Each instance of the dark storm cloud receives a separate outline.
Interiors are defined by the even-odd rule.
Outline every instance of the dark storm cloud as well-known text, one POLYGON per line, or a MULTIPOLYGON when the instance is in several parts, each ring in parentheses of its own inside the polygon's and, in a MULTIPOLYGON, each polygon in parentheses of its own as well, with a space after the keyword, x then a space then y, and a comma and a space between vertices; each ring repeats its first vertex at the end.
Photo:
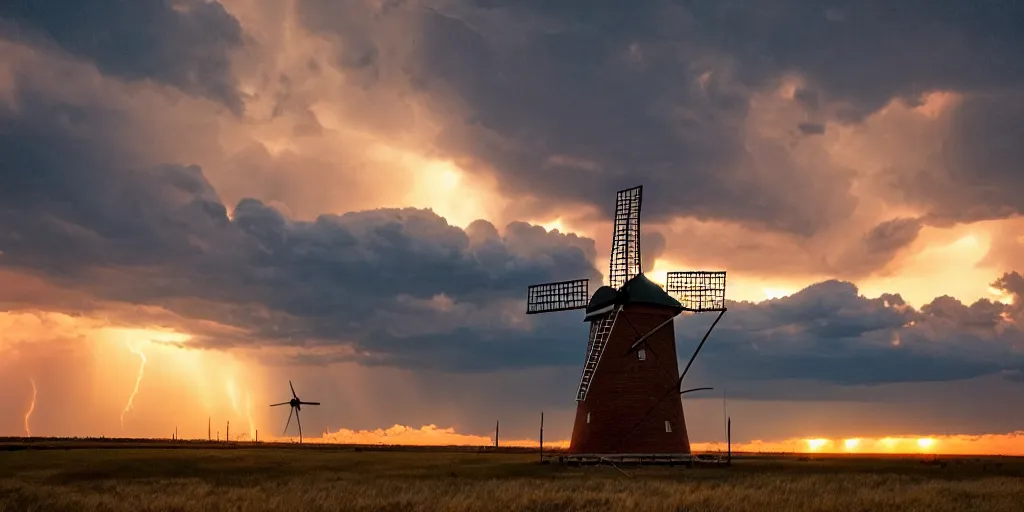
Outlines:
POLYGON ((535 13, 527 3, 508 10, 449 4, 444 11, 399 5, 377 10, 310 0, 298 3, 301 18, 310 29, 338 41, 338 66, 349 76, 361 75, 364 65, 378 70, 389 66, 399 69, 418 94, 441 113, 461 112, 443 128, 436 143, 449 153, 470 156, 498 169, 507 192, 540 195, 539 205, 552 205, 551 199, 568 199, 597 204, 607 216, 608 199, 617 190, 641 182, 664 192, 645 201, 645 211, 652 220, 679 213, 747 220, 778 229, 807 233, 822 228, 827 216, 844 213, 852 204, 841 178, 836 184, 802 177, 795 169, 782 168, 772 177, 762 171, 739 177, 757 165, 737 135, 747 112, 747 92, 715 77, 701 87, 700 76, 711 68, 680 47, 674 23, 684 23, 685 13, 666 4, 640 8, 626 16, 582 5, 579 13, 563 10, 535 13), (410 53, 387 47, 390 19, 402 19, 416 44, 410 53), (815 196, 832 199, 810 216, 795 196, 812 185, 819 191, 815 196), (374 55, 373 59, 355 58, 353 54, 374 55))
MULTIPOLYGON (((120 116, 103 109, 69 105, 21 90, 17 110, 0 110, 0 153, 13 156, 0 166, 0 263, 5 269, 36 274, 68 289, 85 291, 102 300, 163 307, 190 322, 205 320, 242 329, 235 333, 196 328, 196 345, 217 348, 258 345, 307 348, 295 361, 308 364, 350 360, 365 364, 464 372, 544 366, 562 367, 571 374, 582 360, 587 329, 574 312, 527 318, 523 311, 527 284, 575 278, 600 280, 593 241, 515 222, 500 231, 482 219, 463 229, 451 226, 433 212, 415 209, 385 209, 320 216, 312 221, 297 221, 254 199, 241 200, 230 214, 198 167, 173 165, 145 169, 127 165, 126 147, 135 143, 120 116)), ((915 311, 896 295, 865 299, 852 284, 829 280, 790 297, 757 304, 733 304, 694 369, 727 380, 816 379, 847 385, 958 379, 1016 371, 1024 364, 1019 347, 1024 338, 1015 321, 1024 319, 1020 308, 983 301, 967 306, 945 296, 915 311)), ((885 252, 913 237, 915 222, 898 219, 874 229, 863 241, 869 249, 885 252)), ((686 343, 708 322, 706 318, 680 320, 681 357, 687 358, 686 343)), ((1024 277, 1010 272, 993 285, 1022 298, 1024 277)), ((661 238, 648 232, 647 249, 656 254, 661 238)))
MULTIPOLYGON (((574 313, 532 317, 522 314, 527 284, 584 277, 598 280, 593 241, 512 222, 502 232, 483 220, 461 229, 422 209, 381 209, 296 221, 258 200, 244 199, 230 213, 198 167, 185 165, 136 166, 130 147, 141 142, 122 113, 95 107, 66 104, 19 89, 15 109, 0 113, 0 201, 0 265, 110 300, 160 306, 192 320, 209 320, 243 329, 243 335, 201 336, 196 343, 210 348, 258 344, 328 349, 299 356, 307 363, 344 360, 383 365, 471 372, 541 365, 580 366, 587 328, 574 313)), ((768 66, 771 43, 754 49, 732 48, 742 81, 719 77, 720 54, 694 46, 707 36, 692 30, 714 13, 662 3, 632 3, 620 8, 585 3, 517 3, 513 9, 423 10, 418 29, 418 53, 402 65, 418 91, 439 103, 464 105, 469 114, 446 126, 437 143, 452 152, 475 156, 497 167, 507 187, 553 199, 565 197, 606 206, 613 191, 642 181, 651 191, 643 206, 653 220, 679 214, 732 219, 800 234, 812 234, 850 212, 849 176, 798 170, 782 146, 761 142, 756 159, 740 137, 752 90, 790 67, 815 70, 815 88, 797 93, 797 101, 815 111, 836 96, 868 109, 895 87, 887 85, 857 95, 825 79, 830 69, 790 48, 789 65, 768 66)), ((846 384, 955 379, 1020 369, 1019 309, 983 301, 970 306, 942 297, 916 312, 895 295, 866 300, 848 283, 826 281, 791 297, 759 304, 734 304, 698 363, 729 379, 816 379, 846 384)), ((321 33, 335 33, 346 49, 335 63, 369 86, 376 84, 388 54, 368 26, 402 6, 347 17, 316 9, 351 7, 309 2, 302 17, 321 33), (339 17, 359 23, 328 23, 339 17)), ((867 232, 855 257, 883 261, 916 238, 920 222, 896 218, 867 232)), ((146 69, 110 63, 109 47, 75 46, 103 28, 87 17, 83 35, 51 37, 70 51, 96 60, 106 72, 132 78, 146 69)), ((204 61, 153 72, 153 78, 211 95, 219 81, 204 61)), ((795 9, 764 17, 769 25, 784 27, 805 10, 795 9)), ((644 248, 648 259, 665 247, 663 236, 645 233, 644 248)), ((996 285, 1021 296, 1021 276, 1009 273, 996 285)), ((857 18, 841 9, 823 15, 829 23, 844 23, 857 18)), ((225 47, 196 36, 216 61, 225 47)), ((160 57, 165 39, 137 46, 160 57)), ((22 17, 22 23, 55 30, 60 27, 22 17)), ((728 37, 767 37, 757 28, 728 37)), ((153 38, 179 33, 150 26, 153 38)), ((686 334, 699 328, 686 318, 686 334)))
MULTIPOLYGON (((733 303, 699 357, 700 373, 725 382, 788 379, 807 379, 843 385, 873 385, 904 382, 946 381, 996 375, 1011 377, 1024 366, 1024 333, 1017 323, 1024 318, 1019 307, 1009 306, 983 299, 968 306, 951 297, 940 297, 916 310, 906 305, 898 295, 886 295, 876 298, 861 297, 853 284, 839 281, 826 281, 809 287, 791 296, 759 303, 733 303)), ((706 318, 688 317, 677 321, 682 336, 699 339, 710 322, 706 318)), ((1023 278, 1013 271, 996 281, 993 286, 1014 294, 1018 304, 1024 297, 1016 286, 1023 278)))
POLYGON ((1024 133, 1024 94, 1017 92, 1003 92, 996 94, 976 95, 968 98, 951 114, 952 132, 941 150, 931 156, 929 167, 921 169, 892 169, 888 176, 892 184, 902 191, 907 199, 928 209, 930 213, 926 219, 930 224, 946 226, 956 223, 1002 218, 1024 213, 1024 200, 1019 192, 1024 189, 1024 148, 1019 142, 1019 134, 1024 133))
POLYGON ((227 12, 219 2, 202 0, 96 0, 88 1, 21 0, 0 3, 0 19, 13 21, 18 29, 4 32, 28 39, 46 38, 68 52, 92 60, 102 72, 130 80, 152 79, 223 103, 235 113, 240 115, 243 105, 230 70, 229 51, 242 45, 242 30, 237 20, 227 12))
POLYGON ((744 82, 759 85, 790 69, 807 76, 811 89, 798 91, 796 97, 810 113, 818 110, 822 100, 843 102, 835 120, 856 122, 898 97, 912 105, 921 103, 921 94, 940 89, 964 93, 966 100, 952 113, 952 132, 924 169, 894 169, 892 184, 902 191, 907 199, 926 208, 925 223, 941 226, 1010 216, 1024 212, 1020 197, 1022 151, 1016 135, 1024 128, 1024 60, 1019 57, 1024 51, 1024 3, 1008 0, 984 2, 915 0, 897 3, 843 0, 826 3, 792 0, 767 4, 743 0, 707 3, 687 0, 681 3, 694 15, 697 39, 736 58, 744 82))
POLYGON ((857 119, 877 109, 896 96, 912 98, 931 89, 975 90, 1020 83, 1024 76, 1024 63, 1017 57, 1024 48, 1024 34, 1020 29, 1024 8, 1020 2, 999 0, 989 2, 912 0, 903 2, 840 0, 824 3, 807 0, 788 0, 766 4, 750 0, 729 0, 713 3, 685 0, 681 2, 697 20, 694 27, 703 42, 728 52, 738 60, 746 80, 755 84, 773 78, 782 70, 794 70, 807 74, 815 86, 832 98, 840 98, 851 102, 850 117, 857 119))
POLYGON ((197 345, 224 346, 243 344, 353 346, 362 360, 384 364, 477 371, 484 368, 567 363, 565 346, 558 343, 560 328, 580 323, 562 316, 538 321, 548 328, 532 331, 521 323, 527 284, 576 278, 601 279, 592 263, 596 256, 593 241, 572 235, 551 234, 536 226, 512 222, 502 233, 485 221, 477 221, 464 231, 428 210, 386 209, 321 216, 309 222, 291 220, 255 199, 241 200, 231 216, 198 167, 174 165, 140 169, 124 165, 120 158, 135 141, 123 135, 122 119, 106 110, 48 101, 23 90, 16 110, 0 110, 0 154, 12 156, 0 165, 0 266, 44 276, 67 288, 84 289, 101 299, 160 306, 194 320, 208 320, 245 329, 252 338, 202 337, 197 345))
MULTIPOLYGON (((438 112, 465 112, 446 125, 436 143, 452 154, 471 156, 495 168, 507 192, 542 196, 548 205, 567 199, 597 205, 605 216, 611 214, 608 198, 616 190, 641 182, 658 191, 644 201, 648 221, 679 215, 732 220, 780 231, 810 236, 847 217, 856 203, 850 193, 850 176, 839 170, 801 169, 780 142, 743 140, 752 93, 776 87, 783 74, 796 73, 808 81, 792 98, 816 117, 794 127, 805 135, 824 134, 826 121, 857 122, 895 98, 919 104, 922 93, 939 89, 976 93, 1019 85, 1024 77, 1024 37, 1019 29, 1024 9, 1018 2, 877 2, 786 0, 780 4, 738 0, 719 2, 513 2, 498 0, 443 2, 435 9, 398 1, 381 9, 308 0, 299 3, 307 27, 339 40, 344 70, 358 62, 378 68, 395 66, 438 112), (398 16, 417 19, 407 26, 417 44, 412 55, 378 51, 389 37, 375 28, 398 16), (374 58, 349 58, 352 52, 374 58)), ((985 144, 1013 144, 1008 130, 963 152, 970 168, 984 161, 985 144)), ((990 133, 1001 123, 980 118, 981 129, 964 119, 961 125, 972 134, 990 133)), ((962 209, 953 203, 937 209, 945 218, 962 209)), ((1018 161, 999 154, 1002 165, 1018 161)))

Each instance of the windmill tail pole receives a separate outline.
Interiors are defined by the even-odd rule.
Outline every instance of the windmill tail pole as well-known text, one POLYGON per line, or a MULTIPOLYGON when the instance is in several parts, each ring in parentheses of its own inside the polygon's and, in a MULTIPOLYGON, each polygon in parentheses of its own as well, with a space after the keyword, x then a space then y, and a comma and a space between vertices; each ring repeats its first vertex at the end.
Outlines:
POLYGON ((726 311, 724 308, 719 313, 715 320, 709 328, 689 360, 682 373, 677 384, 676 389, 681 385, 683 378, 694 361, 706 341, 726 311))

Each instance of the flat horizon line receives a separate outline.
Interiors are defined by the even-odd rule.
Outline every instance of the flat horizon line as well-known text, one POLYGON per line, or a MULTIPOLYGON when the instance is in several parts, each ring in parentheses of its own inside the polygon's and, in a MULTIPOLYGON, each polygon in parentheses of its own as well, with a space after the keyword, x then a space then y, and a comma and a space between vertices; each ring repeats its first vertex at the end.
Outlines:
MULTIPOLYGON (((201 445, 205 448, 242 448, 258 446, 266 448, 297 447, 389 451, 468 451, 502 453, 540 453, 540 447, 515 445, 507 446, 449 444, 443 445, 421 445, 411 444, 308 442, 232 440, 145 438, 90 436, 86 437, 0 436, 0 451, 17 451, 21 449, 68 449, 117 448, 128 449, 160 446, 166 449, 172 449, 182 445, 201 445), (50 447, 45 446, 47 442, 61 445, 50 447)), ((911 458, 918 459, 951 458, 961 459, 978 458, 1024 458, 1022 455, 995 454, 956 454, 908 452, 903 453, 883 452, 839 452, 731 451, 733 456, 751 457, 780 456, 807 458, 911 458)), ((725 451, 713 450, 709 451, 693 451, 691 455, 725 455, 725 451)), ((544 453, 566 453, 568 448, 556 447, 545 447, 544 453)))

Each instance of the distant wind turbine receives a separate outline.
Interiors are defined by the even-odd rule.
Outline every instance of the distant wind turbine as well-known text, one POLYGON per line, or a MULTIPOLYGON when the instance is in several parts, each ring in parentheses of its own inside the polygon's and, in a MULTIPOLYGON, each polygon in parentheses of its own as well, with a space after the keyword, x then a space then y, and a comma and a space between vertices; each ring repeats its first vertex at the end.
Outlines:
POLYGON ((297 422, 299 433, 299 443, 302 444, 302 433, 301 422, 299 418, 299 413, 302 405, 320 405, 320 402, 305 402, 300 400, 295 391, 290 380, 289 383, 293 397, 290 401, 270 405, 271 407, 285 405, 291 405, 291 410, 284 431, 282 435, 286 435, 288 427, 293 413, 294 413, 297 422))

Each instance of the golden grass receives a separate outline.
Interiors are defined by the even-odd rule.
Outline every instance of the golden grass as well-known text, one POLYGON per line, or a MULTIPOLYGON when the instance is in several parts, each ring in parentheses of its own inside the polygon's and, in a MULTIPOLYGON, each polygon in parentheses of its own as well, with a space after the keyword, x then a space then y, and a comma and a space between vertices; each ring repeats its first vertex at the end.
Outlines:
POLYGON ((136 511, 159 510, 193 511, 222 510, 486 511, 491 510, 561 511, 577 510, 646 511, 949 511, 974 510, 1019 512, 1024 508, 1024 459, 996 459, 944 458, 941 465, 919 458, 819 457, 751 457, 735 460, 732 468, 696 469, 660 467, 624 468, 628 476, 612 467, 566 467, 556 464, 538 464, 536 454, 441 451, 364 451, 277 447, 249 448, 242 446, 226 449, 89 448, 0 451, 0 511, 136 511))

